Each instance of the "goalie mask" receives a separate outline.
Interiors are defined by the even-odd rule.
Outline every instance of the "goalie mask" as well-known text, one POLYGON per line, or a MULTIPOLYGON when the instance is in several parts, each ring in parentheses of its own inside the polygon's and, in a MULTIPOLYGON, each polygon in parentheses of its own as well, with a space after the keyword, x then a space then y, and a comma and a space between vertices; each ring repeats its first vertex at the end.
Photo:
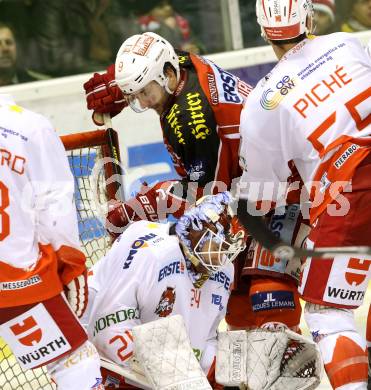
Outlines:
POLYGON ((262 34, 263 38, 273 41, 278 40, 287 40, 295 38, 304 33, 311 33, 313 22, 313 7, 312 0, 256 0, 256 12, 258 24, 261 26, 262 34), (308 27, 308 21, 309 23, 309 30, 308 27))
POLYGON ((213 196, 207 196, 196 202, 196 206, 188 210, 178 221, 176 227, 176 232, 186 257, 197 267, 200 263, 210 273, 215 272, 233 261, 239 253, 245 249, 245 230, 234 215, 229 204, 233 201, 231 196, 227 191, 213 196))
POLYGON ((115 69, 115 76, 116 82, 126 97, 130 106, 134 111, 139 112, 145 111, 138 102, 136 97, 137 93, 142 92, 148 85, 151 81, 155 81, 170 94, 174 93, 169 88, 168 83, 168 79, 164 71, 165 64, 170 63, 175 70, 178 81, 180 73, 178 58, 172 45, 165 39, 153 32, 145 32, 147 33, 134 35, 124 41, 119 50, 116 58, 115 69))

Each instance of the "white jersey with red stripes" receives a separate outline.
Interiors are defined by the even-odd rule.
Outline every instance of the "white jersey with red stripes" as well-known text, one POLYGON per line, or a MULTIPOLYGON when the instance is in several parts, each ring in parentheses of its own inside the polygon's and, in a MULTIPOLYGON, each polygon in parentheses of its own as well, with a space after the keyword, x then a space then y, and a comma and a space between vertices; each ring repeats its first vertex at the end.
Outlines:
POLYGON ((233 264, 228 265, 208 278, 201 287, 197 288, 194 283, 200 275, 193 272, 190 267, 190 262, 184 258, 176 235, 169 235, 169 225, 143 221, 132 223, 125 232, 116 240, 109 253, 93 267, 89 280, 88 334, 100 353, 120 364, 126 364, 132 353, 133 347, 131 329, 138 324, 150 322, 169 315, 179 314, 183 317, 192 347, 204 370, 208 372, 216 352, 216 332, 220 321, 224 318, 233 278, 233 264))
MULTIPOLYGON (((288 162, 292 159, 309 191, 313 181, 318 181, 319 194, 323 194, 325 203, 330 184, 340 180, 346 181, 350 180, 355 168, 369 152, 371 128, 371 61, 358 39, 347 33, 335 33, 318 37, 311 36, 298 44, 286 53, 270 73, 262 79, 248 97, 241 115, 241 134, 240 163, 244 170, 241 182, 241 196, 252 201, 265 200, 280 201, 285 197, 284 184, 278 192, 279 183, 285 183, 290 173, 288 162), (251 182, 266 182, 273 183, 275 191, 270 190, 272 184, 265 186, 265 194, 253 190, 251 182)), ((314 210, 313 216, 319 215, 322 210, 314 210)))
MULTIPOLYGON (((19 269, 31 269, 39 259, 39 244, 50 244, 56 251, 63 245, 79 248, 76 212, 73 201, 74 183, 63 144, 50 123, 46 118, 17 105, 9 95, 0 95, 0 262, 19 269)), ((33 283, 29 279, 24 282, 33 283)))

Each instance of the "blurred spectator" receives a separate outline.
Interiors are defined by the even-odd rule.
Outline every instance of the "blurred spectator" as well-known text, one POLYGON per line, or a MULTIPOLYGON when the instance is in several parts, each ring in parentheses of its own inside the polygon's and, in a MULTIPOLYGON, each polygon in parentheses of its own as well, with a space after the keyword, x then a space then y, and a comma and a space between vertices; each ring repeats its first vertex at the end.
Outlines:
POLYGON ((17 46, 15 35, 10 25, 0 22, 0 86, 2 86, 38 80, 47 78, 45 76, 37 73, 25 68, 21 67, 20 62, 18 59, 17 46))
POLYGON ((313 0, 314 10, 314 19, 315 29, 314 31, 316 35, 322 35, 334 32, 335 14, 335 0, 313 0))
POLYGON ((256 23, 256 2, 254 1, 250 2, 241 0, 239 2, 240 9, 242 30, 244 43, 244 47, 253 47, 266 45, 268 43, 261 37, 261 30, 260 26, 256 23))
POLYGON ((35 0, 33 10, 34 32, 39 55, 39 60, 42 71, 55 76, 61 76, 78 73, 88 72, 105 67, 113 61, 115 53, 111 47, 109 26, 111 21, 109 9, 111 5, 111 0, 76 0, 72 1, 56 0, 35 0))
POLYGON ((355 32, 369 30, 371 29, 371 0, 355 0, 353 1, 347 1, 349 11, 344 15, 350 15, 348 19, 341 26, 341 31, 348 32, 355 32))
POLYGON ((141 15, 138 19, 142 32, 148 31, 152 31, 160 35, 169 41, 176 48, 198 54, 202 51, 200 43, 195 41, 194 37, 192 36, 190 24, 187 19, 177 13, 173 7, 170 0, 150 1, 147 0, 148 10, 145 14, 141 15))

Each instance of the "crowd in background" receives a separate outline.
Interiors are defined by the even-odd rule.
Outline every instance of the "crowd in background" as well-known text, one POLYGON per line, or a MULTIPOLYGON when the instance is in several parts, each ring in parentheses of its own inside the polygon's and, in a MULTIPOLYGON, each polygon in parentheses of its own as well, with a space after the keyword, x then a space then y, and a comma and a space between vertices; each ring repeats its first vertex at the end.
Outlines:
MULTIPOLYGON (((0 86, 100 70, 112 63, 121 44, 130 35, 147 31, 154 31, 170 41, 174 47, 199 54, 205 54, 226 51, 225 45, 221 1, 209 0, 148 0, 144 1, 128 0, 75 0, 71 1, 57 0, 0 0, 0 86)), ((339 31, 353 32, 371 30, 371 0, 315 0, 315 33, 319 35, 339 31)), ((255 19, 255 0, 239 0, 244 48, 265 45, 255 19)))

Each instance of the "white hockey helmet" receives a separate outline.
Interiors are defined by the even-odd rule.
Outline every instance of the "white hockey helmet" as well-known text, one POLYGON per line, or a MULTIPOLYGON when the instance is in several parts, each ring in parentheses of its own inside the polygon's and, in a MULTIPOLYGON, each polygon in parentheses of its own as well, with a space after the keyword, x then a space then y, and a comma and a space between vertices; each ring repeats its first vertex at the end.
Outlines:
POLYGON ((234 215, 230 205, 233 199, 227 191, 213 196, 206 196, 197 201, 196 206, 187 210, 183 216, 179 219, 176 225, 176 232, 186 257, 196 266, 201 263, 210 273, 215 272, 233 261, 241 251, 245 249, 246 245, 246 239, 245 230, 234 215))
POLYGON ((295 38, 304 33, 311 33, 313 22, 313 7, 312 0, 256 0, 256 11, 258 24, 261 26, 262 32, 262 36, 266 39, 273 41, 278 40, 287 40, 295 38), (307 27, 308 17, 309 19, 309 30, 307 27))
POLYGON ((172 45, 166 40, 157 34, 152 32, 146 32, 146 33, 134 35, 124 41, 119 50, 116 57, 115 68, 115 76, 116 82, 124 94, 129 95, 138 92, 152 81, 155 81, 166 89, 167 93, 172 93, 168 87, 168 80, 164 72, 164 65, 169 62, 175 68, 178 80, 180 74, 178 58, 172 45))

